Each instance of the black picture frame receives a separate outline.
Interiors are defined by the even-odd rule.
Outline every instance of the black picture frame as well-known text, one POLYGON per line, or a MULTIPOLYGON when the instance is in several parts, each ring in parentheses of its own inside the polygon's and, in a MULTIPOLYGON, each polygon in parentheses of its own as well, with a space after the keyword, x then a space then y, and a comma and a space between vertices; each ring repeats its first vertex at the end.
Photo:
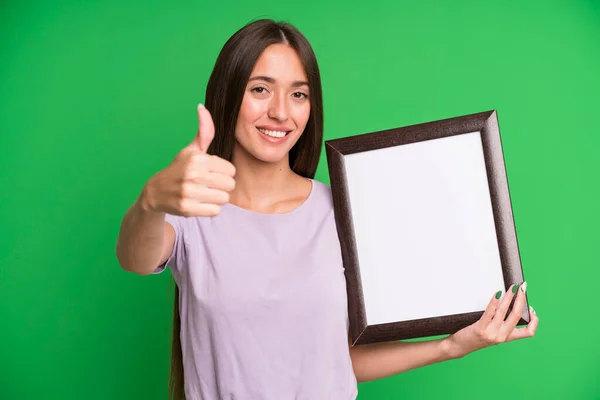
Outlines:
MULTIPOLYGON (((346 279, 351 341, 352 345, 426 337, 453 333, 477 321, 484 312, 484 306, 465 312, 454 312, 438 315, 434 313, 421 318, 401 319, 382 322, 369 322, 374 311, 369 311, 365 304, 376 291, 366 292, 364 278, 376 270, 377 265, 370 265, 358 254, 361 243, 356 230, 357 220, 374 211, 378 207, 385 207, 391 214, 393 206, 381 206, 374 195, 371 203, 360 194, 351 195, 352 189, 360 170, 353 166, 352 175, 349 171, 349 159, 356 165, 356 159, 348 156, 370 154, 363 167, 383 157, 391 157, 387 166, 406 158, 392 155, 373 157, 375 151, 390 148, 400 149, 409 155, 411 150, 407 145, 416 144, 441 146, 439 139, 458 138, 480 138, 481 147, 471 147, 473 152, 480 151, 484 162, 480 164, 480 176, 486 176, 489 192, 484 191, 478 200, 484 207, 487 200, 490 204, 497 248, 504 288, 498 288, 506 291, 511 284, 520 283, 524 280, 515 227, 501 140, 497 112, 493 110, 463 116, 325 141, 325 146, 337 228, 341 246, 346 279)), ((530 319, 527 300, 518 325, 527 324, 530 319)), ((395 277, 410 274, 411 265, 397 266, 405 272, 393 270, 395 277)), ((398 282, 398 290, 411 284, 426 285, 428 282, 398 282)), ((402 176, 417 175, 422 171, 418 170, 402 172, 402 176)), ((457 282, 461 280, 461 270, 451 271, 457 282)), ((378 238, 371 236, 362 242, 377 243, 378 238)), ((434 251, 439 244, 434 241, 423 246, 428 246, 434 251)), ((361 177, 361 183, 366 186, 371 177, 361 177)), ((389 176, 400 176, 398 171, 387 171, 389 176)), ((391 185, 398 184, 395 179, 388 179, 385 183, 391 185)), ((408 310, 418 303, 405 302, 408 310)), ((376 300, 381 304, 385 304, 386 298, 376 300)), ((461 287, 455 287, 456 293, 461 293, 461 287)), ((378 271, 380 282, 384 282, 381 277, 382 271, 378 271)), ((489 300, 496 291, 490 290, 489 300)))

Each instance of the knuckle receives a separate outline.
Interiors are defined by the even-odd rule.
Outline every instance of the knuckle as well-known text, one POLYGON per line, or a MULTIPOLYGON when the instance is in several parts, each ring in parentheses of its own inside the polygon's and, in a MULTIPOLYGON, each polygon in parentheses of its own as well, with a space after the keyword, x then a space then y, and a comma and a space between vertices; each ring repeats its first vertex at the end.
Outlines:
POLYGON ((186 213, 188 209, 188 202, 185 198, 181 197, 178 197, 176 201, 176 208, 179 212, 180 213, 186 213))
POLYGON ((192 213, 188 211, 181 211, 180 214, 181 216, 186 217, 191 217, 192 215, 192 213))
POLYGON ((207 169, 207 166, 209 162, 211 156, 208 156, 204 154, 194 154, 194 155, 191 160, 191 163, 193 167, 203 169, 207 169))
POLYGON ((186 166, 183 171, 183 179, 184 181, 188 181, 196 179, 198 174, 196 168, 194 168, 194 164, 192 163, 187 165, 186 166))
POLYGON ((214 165, 218 163, 220 159, 218 156, 210 154, 204 156, 204 160, 202 160, 206 163, 210 163, 210 165, 214 165))
POLYGON ((194 162, 198 162, 202 161, 205 157, 204 154, 203 154, 199 152, 193 152, 190 157, 190 161, 194 162))
POLYGON ((180 202, 184 202, 184 201, 192 196, 190 196, 191 190, 191 186, 188 184, 184 184, 179 187, 179 189, 178 194, 180 202))
POLYGON ((232 192, 235 187, 235 182, 232 178, 228 177, 224 177, 220 180, 220 184, 219 188, 224 191, 227 192, 232 192))
POLYGON ((230 199, 230 193, 227 192, 223 192, 222 201, 222 203, 229 203, 230 199))
POLYGON ((487 334, 485 330, 483 329, 476 329, 475 332, 476 337, 481 340, 486 340, 487 338, 487 334))
POLYGON ((495 344, 498 344, 503 343, 506 339, 506 335, 500 332, 496 332, 493 336, 491 342, 495 344))
POLYGON ((529 332, 528 332, 530 337, 533 337, 536 333, 536 328, 529 330, 529 332))
POLYGON ((210 203, 217 205, 221 205, 226 203, 229 201, 228 198, 228 193, 221 191, 217 192, 219 193, 215 193, 215 195, 211 196, 210 203))
POLYGON ((208 213, 208 215, 213 217, 218 215, 220 213, 221 207, 218 205, 213 206, 215 207, 211 207, 208 213))
POLYGON ((180 163, 185 164, 189 164, 193 160, 196 155, 196 153, 194 152, 189 151, 182 153, 178 156, 180 157, 179 159, 180 163))
POLYGON ((486 331, 481 332, 481 339, 486 342, 491 343, 496 343, 497 337, 498 339, 498 334, 495 332, 490 330, 486 330, 486 331))

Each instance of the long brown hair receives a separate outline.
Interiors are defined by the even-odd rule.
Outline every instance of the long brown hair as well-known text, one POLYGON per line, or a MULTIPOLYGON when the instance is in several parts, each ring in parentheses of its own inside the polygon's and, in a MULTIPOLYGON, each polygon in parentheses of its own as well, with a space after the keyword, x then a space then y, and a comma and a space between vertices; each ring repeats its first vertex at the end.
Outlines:
MULTIPOLYGON (((261 19, 248 24, 236 32, 224 45, 217 59, 206 89, 205 106, 211 113, 215 126, 215 136, 208 150, 209 153, 231 161, 235 140, 235 128, 246 85, 252 71, 259 57, 268 46, 275 44, 287 44, 296 51, 303 65, 309 84, 310 115, 305 130, 289 153, 290 166, 295 173, 308 178, 314 178, 321 152, 323 136, 323 109, 321 79, 317 61, 312 48, 305 36, 289 23, 275 21, 268 19, 261 19)), ((180 334, 179 289, 175 284, 170 384, 169 382, 169 400, 185 400, 184 381, 180 334)))

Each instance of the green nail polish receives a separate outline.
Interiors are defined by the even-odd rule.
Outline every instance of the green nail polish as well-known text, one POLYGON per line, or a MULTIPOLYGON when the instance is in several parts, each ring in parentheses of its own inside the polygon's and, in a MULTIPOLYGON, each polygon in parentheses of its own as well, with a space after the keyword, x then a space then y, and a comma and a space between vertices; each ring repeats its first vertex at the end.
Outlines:
POLYGON ((536 312, 531 305, 530 307, 529 305, 529 309, 531 313, 536 314, 536 312))
POLYGON ((498 299, 500 298, 502 294, 502 290, 500 290, 496 293, 495 298, 498 299))
POLYGON ((515 284, 512 289, 512 293, 516 293, 518 289, 519 285, 520 284, 515 284))

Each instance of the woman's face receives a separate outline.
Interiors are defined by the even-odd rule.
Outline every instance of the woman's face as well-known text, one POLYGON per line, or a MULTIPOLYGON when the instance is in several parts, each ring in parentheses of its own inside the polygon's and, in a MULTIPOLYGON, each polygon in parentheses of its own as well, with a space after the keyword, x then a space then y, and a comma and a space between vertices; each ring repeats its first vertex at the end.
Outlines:
POLYGON ((258 60, 251 74, 245 90, 237 122, 235 135, 237 142, 236 146, 240 145, 244 150, 255 158, 264 162, 276 163, 287 157, 288 153, 297 141, 304 130, 310 115, 310 106, 308 81, 302 64, 295 50, 286 44, 275 44, 266 48, 258 60))

